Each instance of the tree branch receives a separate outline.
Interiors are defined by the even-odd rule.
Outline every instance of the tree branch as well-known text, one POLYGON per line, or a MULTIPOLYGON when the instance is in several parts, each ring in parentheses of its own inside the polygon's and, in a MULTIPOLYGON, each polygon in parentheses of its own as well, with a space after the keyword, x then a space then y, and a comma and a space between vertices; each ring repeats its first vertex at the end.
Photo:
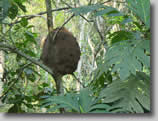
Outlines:
MULTIPOLYGON (((28 20, 33 18, 38 17, 44 14, 47 14, 47 11, 43 11, 45 12, 41 12, 37 14, 30 15, 18 16, 18 18, 26 18, 28 20)), ((65 10, 67 10, 71 8, 69 7, 66 7, 62 8, 52 9, 50 12, 60 11, 65 10)), ((9 26, 19 23, 21 20, 17 21, 14 22, 9 24, 9 26)))
POLYGON ((39 66, 50 74, 53 75, 54 75, 53 71, 42 63, 42 62, 34 58, 29 56, 17 49, 17 48, 7 44, 1 43, 0 44, 0 50, 5 50, 6 52, 6 48, 7 49, 13 53, 15 53, 25 58, 34 64, 39 66))
MULTIPOLYGON (((93 22, 93 20, 89 20, 82 15, 80 13, 79 15, 88 22, 93 22)), ((73 7, 69 5, 69 4, 62 0, 60 1, 62 2, 70 8, 74 8, 73 7)))

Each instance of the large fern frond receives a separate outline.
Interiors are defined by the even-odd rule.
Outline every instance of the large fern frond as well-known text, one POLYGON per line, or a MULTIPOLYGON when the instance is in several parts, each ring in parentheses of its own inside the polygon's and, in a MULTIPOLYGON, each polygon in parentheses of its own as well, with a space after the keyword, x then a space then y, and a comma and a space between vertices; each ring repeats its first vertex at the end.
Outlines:
POLYGON ((137 72, 136 75, 132 75, 127 79, 129 80, 123 80, 125 81, 120 80, 114 81, 107 87, 101 91, 100 98, 101 96, 104 100, 102 101, 105 103, 110 103, 115 102, 111 109, 111 111, 117 112, 118 109, 118 111, 121 109, 128 112, 137 113, 143 113, 144 111, 143 107, 144 108, 147 110, 150 110, 150 80, 149 76, 142 72, 137 72))
POLYGON ((150 68, 150 56, 148 56, 145 52, 145 51, 150 52, 150 41, 148 40, 132 40, 130 41, 126 40, 114 44, 113 46, 108 49, 106 55, 105 54, 105 59, 100 67, 101 68, 97 67, 101 70, 98 70, 96 78, 99 78, 105 71, 106 73, 111 66, 112 68, 112 72, 118 72, 120 76, 121 80, 124 80, 130 76, 130 74, 136 75, 136 71, 143 71, 143 67, 150 68))
POLYGON ((126 0, 128 4, 128 6, 130 9, 131 10, 144 22, 146 26, 150 28, 150 0, 126 0))
POLYGON ((83 89, 82 89, 79 94, 71 93, 67 93, 66 95, 56 96, 47 96, 43 98, 45 98, 43 102, 42 103, 42 107, 50 106, 52 107, 48 109, 48 112, 53 112, 60 108, 65 108, 67 110, 72 110, 72 112, 83 113, 107 113, 109 108, 110 108, 110 106, 106 104, 98 103, 99 98, 98 100, 96 97, 92 96, 92 91, 87 88, 83 89))

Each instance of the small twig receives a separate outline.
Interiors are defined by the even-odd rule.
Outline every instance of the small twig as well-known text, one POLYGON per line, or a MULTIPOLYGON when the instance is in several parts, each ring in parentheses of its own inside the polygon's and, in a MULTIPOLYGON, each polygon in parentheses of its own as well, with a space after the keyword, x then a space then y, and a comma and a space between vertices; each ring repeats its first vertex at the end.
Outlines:
POLYGON ((58 9, 56 2, 55 1, 57 0, 52 0, 52 2, 56 9, 57 7, 58 9))
MULTIPOLYGON (((100 4, 104 4, 110 2, 115 2, 112 0, 108 0, 103 2, 100 4)), ((118 1, 116 0, 117 3, 127 3, 124 1, 118 1)))
POLYGON ((53 41, 52 42, 54 43, 55 38, 58 32, 71 20, 74 16, 74 13, 68 20, 64 22, 60 28, 58 28, 53 37, 53 41))
POLYGON ((69 7, 72 8, 69 4, 62 0, 60 1, 62 2, 69 7))
POLYGON ((68 20, 64 22, 60 28, 64 27, 75 15, 73 14, 68 20))
MULTIPOLYGON (((82 15, 80 13, 79 15, 88 22, 93 22, 93 20, 89 20, 82 15)), ((60 1, 62 2, 70 8, 74 8, 73 7, 69 5, 69 4, 62 0, 60 1)))
MULTIPOLYGON (((32 18, 34 16, 34 17, 40 17, 43 18, 44 20, 46 20, 46 17, 42 15, 32 15, 32 18)), ((25 16, 18 16, 18 18, 27 18, 28 19, 29 15, 25 15, 25 16), (26 16, 26 17, 25 16, 26 16)))
POLYGON ((96 22, 94 22, 94 26, 99 34, 99 35, 101 39, 101 41, 104 41, 104 38, 101 33, 96 22))
POLYGON ((109 3, 107 2, 112 2, 112 0, 107 0, 109 1, 105 1, 100 4, 102 4, 109 3))
POLYGON ((93 20, 89 20, 82 15, 80 13, 80 16, 88 22, 95 22, 93 20))
MULTIPOLYGON (((96 58, 98 53, 99 53, 100 49, 102 45, 106 44, 106 43, 105 39, 103 42, 102 40, 95 52, 94 58, 96 58)), ((112 27, 113 26, 111 26, 107 28, 105 32, 105 34, 109 32, 112 27)))
POLYGON ((126 1, 115 1, 118 3, 126 3, 126 1))
POLYGON ((77 81, 78 82, 83 86, 81 87, 85 88, 86 86, 83 85, 85 84, 82 84, 82 82, 78 79, 74 73, 72 74, 77 81))

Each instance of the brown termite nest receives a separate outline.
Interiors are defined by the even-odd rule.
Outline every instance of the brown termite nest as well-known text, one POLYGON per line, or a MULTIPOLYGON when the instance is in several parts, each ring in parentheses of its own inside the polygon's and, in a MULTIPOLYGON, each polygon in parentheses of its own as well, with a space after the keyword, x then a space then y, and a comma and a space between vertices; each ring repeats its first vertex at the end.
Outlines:
POLYGON ((80 57, 81 51, 80 53, 80 48, 77 42, 75 37, 73 36, 71 32, 69 32, 66 28, 62 27, 61 29, 57 28, 52 31, 50 36, 46 38, 45 43, 44 41, 43 49, 41 57, 42 62, 52 70, 55 75, 59 75, 72 74, 77 68, 77 67, 80 57), (53 39, 54 35, 56 35, 54 39, 54 42, 53 39), (48 39, 49 38, 51 39, 48 39))

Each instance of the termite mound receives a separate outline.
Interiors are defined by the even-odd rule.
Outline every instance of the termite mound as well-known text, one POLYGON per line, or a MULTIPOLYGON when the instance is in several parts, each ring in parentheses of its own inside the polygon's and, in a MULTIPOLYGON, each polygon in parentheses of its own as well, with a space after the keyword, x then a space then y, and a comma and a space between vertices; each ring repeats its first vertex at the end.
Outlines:
POLYGON ((42 62, 51 69, 56 76, 59 75, 71 74, 77 69, 78 61, 79 61, 81 52, 80 53, 80 48, 76 40, 76 39, 71 32, 69 32, 66 28, 62 27, 62 28, 59 29, 59 28, 54 29, 47 37, 44 42, 41 57, 42 62), (54 37, 55 35, 55 39, 54 37), (54 38, 54 42, 53 40, 54 38))

